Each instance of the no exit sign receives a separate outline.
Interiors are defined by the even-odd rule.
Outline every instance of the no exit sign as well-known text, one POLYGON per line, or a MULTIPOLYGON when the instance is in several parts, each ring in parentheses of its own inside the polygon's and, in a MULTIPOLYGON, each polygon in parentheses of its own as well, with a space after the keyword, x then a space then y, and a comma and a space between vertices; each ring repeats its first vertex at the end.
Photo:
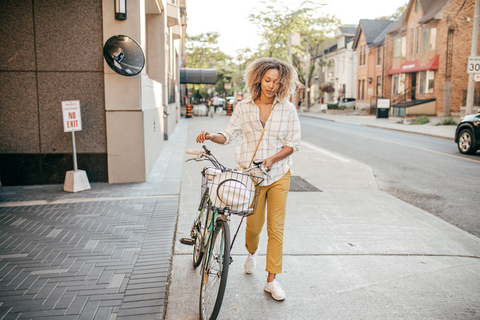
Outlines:
POLYGON ((77 100, 73 101, 62 101, 63 118, 64 128, 64 132, 81 131, 82 129, 81 117, 80 106, 80 102, 77 100))

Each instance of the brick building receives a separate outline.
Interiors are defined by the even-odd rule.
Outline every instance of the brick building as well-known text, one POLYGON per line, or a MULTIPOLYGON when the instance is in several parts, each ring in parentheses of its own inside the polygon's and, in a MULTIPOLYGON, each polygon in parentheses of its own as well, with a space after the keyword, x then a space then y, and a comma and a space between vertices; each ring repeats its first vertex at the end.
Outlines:
MULTIPOLYGON (((403 16, 394 23, 388 31, 384 42, 385 52, 385 67, 382 74, 386 81, 383 90, 383 96, 391 98, 392 112, 395 116, 411 116, 420 114, 441 116, 454 115, 460 115, 464 109, 466 93, 468 83, 467 64, 470 53, 475 0, 410 0, 403 16)), ((475 105, 479 105, 478 99, 475 99, 475 105)), ((477 82, 476 89, 480 88, 477 82)))
POLYGON ((356 103, 356 109, 366 109, 375 106, 376 98, 382 95, 382 91, 384 78, 383 77, 385 65, 383 50, 383 45, 386 34, 389 28, 393 25, 394 21, 384 20, 373 20, 361 19, 359 23, 353 43, 353 48, 356 52, 357 58, 356 103))

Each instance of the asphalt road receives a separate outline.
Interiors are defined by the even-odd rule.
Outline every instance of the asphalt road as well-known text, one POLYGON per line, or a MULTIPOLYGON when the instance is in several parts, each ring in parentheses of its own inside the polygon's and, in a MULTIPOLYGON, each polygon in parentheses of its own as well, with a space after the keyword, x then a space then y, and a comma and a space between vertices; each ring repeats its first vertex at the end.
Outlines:
POLYGON ((406 202, 433 214, 450 223, 480 238, 480 150, 474 155, 462 155, 458 150, 454 141, 445 139, 389 130, 335 122, 319 119, 301 117, 302 131, 302 140, 369 165, 375 174, 380 189, 406 202))

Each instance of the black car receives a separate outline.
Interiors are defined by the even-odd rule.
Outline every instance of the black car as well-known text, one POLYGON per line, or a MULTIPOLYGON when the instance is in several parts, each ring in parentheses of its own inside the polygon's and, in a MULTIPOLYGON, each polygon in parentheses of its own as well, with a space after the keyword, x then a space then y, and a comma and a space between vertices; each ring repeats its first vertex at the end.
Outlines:
POLYGON ((478 149, 480 149, 480 108, 477 114, 469 115, 463 117, 457 127, 455 135, 455 141, 457 144, 459 151, 464 154, 475 154, 478 149))

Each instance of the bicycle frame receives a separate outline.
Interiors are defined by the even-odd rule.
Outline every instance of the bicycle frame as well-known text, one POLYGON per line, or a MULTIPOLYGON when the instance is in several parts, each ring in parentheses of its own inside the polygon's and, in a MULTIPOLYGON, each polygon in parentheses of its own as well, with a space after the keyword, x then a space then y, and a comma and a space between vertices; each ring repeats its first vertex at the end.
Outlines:
MULTIPOLYGON (((211 238, 211 234, 213 234, 214 229, 216 226, 216 221, 219 219, 226 221, 228 220, 228 216, 223 214, 223 212, 214 207, 208 205, 210 200, 209 195, 209 189, 207 188, 202 198, 199 208, 199 214, 195 220, 194 225, 195 226, 199 223, 203 212, 206 210, 207 217, 206 218, 205 234, 203 236, 203 241, 201 251, 205 253, 202 259, 202 266, 200 269, 200 275, 206 268, 208 271, 209 252, 210 251, 206 249, 210 247, 211 238)), ((220 257, 220 258, 222 262, 222 257, 220 257)))

